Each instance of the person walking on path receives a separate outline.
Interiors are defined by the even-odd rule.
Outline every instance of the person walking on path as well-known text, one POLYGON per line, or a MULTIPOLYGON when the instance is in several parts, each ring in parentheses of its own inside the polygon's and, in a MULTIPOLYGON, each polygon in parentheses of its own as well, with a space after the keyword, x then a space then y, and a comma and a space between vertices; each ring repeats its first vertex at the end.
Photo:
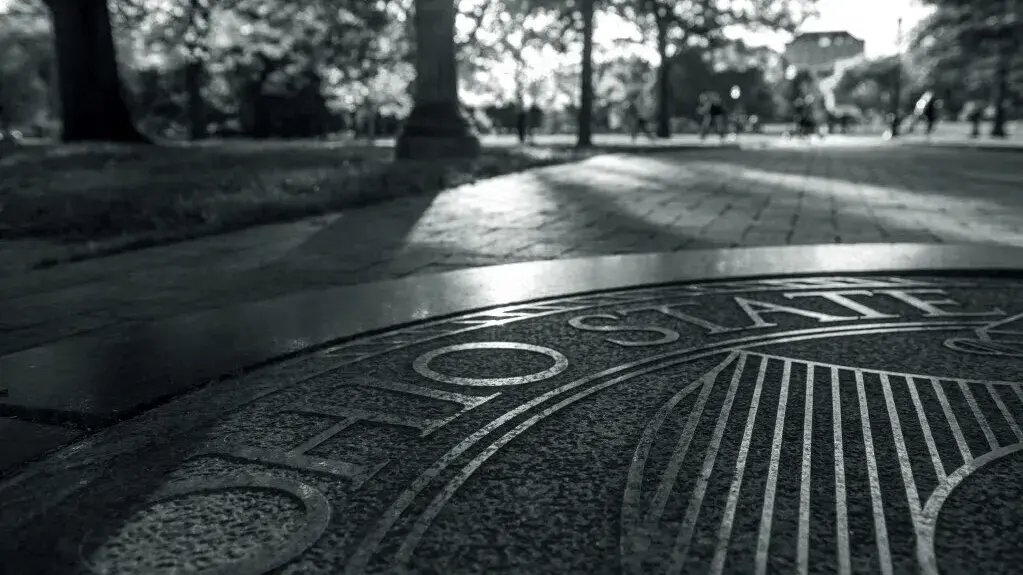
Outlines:
POLYGON ((524 145, 526 142, 529 129, 529 120, 527 110, 523 104, 519 104, 516 108, 516 129, 518 140, 520 145, 524 145))
POLYGON ((654 139, 654 135, 650 132, 647 119, 640 110, 634 96, 630 101, 627 110, 627 115, 631 124, 632 129, 631 134, 632 140, 635 141, 638 137, 639 133, 643 133, 648 139, 654 139))
POLYGON ((971 100, 966 103, 963 116, 971 123, 971 129, 970 138, 980 138, 980 129, 984 114, 985 108, 984 102, 975 100, 971 100))
POLYGON ((931 136, 936 123, 938 111, 940 107, 940 102, 935 96, 933 91, 928 90, 920 97, 915 106, 913 118, 908 130, 909 133, 913 133, 917 125, 922 121, 925 123, 927 137, 931 136))
POLYGON ((541 126, 543 122, 543 113, 539 106, 535 103, 533 103, 528 110, 528 115, 527 124, 528 124, 526 137, 530 144, 535 143, 535 130, 541 126))
POLYGON ((705 139, 712 128, 716 130, 723 141, 726 135, 726 113, 723 102, 718 94, 711 92, 706 92, 700 95, 701 106, 700 113, 702 119, 700 133, 701 139, 705 139))

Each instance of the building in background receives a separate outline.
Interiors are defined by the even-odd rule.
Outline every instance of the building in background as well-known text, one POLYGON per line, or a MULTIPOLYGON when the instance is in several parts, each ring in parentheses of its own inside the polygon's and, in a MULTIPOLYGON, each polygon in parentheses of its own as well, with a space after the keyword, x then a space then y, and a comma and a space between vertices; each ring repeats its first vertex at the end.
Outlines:
POLYGON ((865 44, 863 40, 859 39, 844 31, 835 31, 831 32, 819 32, 801 33, 786 45, 784 57, 788 65, 793 66, 797 69, 809 71, 817 77, 826 77, 833 74, 836 64, 853 59, 861 59, 865 57, 865 44))
POLYGON ((865 42, 845 31, 800 33, 786 45, 784 56, 786 66, 790 68, 792 74, 796 71, 805 71, 810 73, 816 83, 816 90, 824 99, 825 106, 831 111, 847 103, 836 101, 834 90, 845 69, 865 61, 865 42))

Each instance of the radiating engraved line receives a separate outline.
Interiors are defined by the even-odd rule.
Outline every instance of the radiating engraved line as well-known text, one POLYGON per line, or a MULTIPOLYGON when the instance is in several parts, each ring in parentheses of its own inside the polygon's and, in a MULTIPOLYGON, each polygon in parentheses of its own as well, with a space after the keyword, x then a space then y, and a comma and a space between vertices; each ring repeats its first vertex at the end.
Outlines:
MULTIPOLYGON (((689 396, 698 386, 703 390, 696 402, 701 412, 707 396, 712 388, 719 374, 739 356, 739 352, 730 352, 726 358, 694 382, 678 392, 658 410, 647 425, 634 453, 623 497, 621 520, 623 535, 620 542, 621 559, 623 572, 631 572, 640 570, 634 561, 641 560, 647 542, 635 540, 641 535, 634 532, 639 522, 640 497, 646 462, 655 437, 663 425, 664 421, 681 400, 689 396), (626 548, 626 543, 631 544, 634 548, 626 548)), ((674 456, 669 464, 669 468, 675 465, 675 475, 685 455, 683 451, 676 464, 674 456)), ((692 425, 694 428, 699 417, 693 418, 693 408, 688 417, 695 420, 692 425)), ((661 516, 659 512, 654 522, 661 516)))
MULTIPOLYGON (((675 486, 678 474, 692 441, 695 436, 695 431, 700 421, 712 388, 722 370, 718 368, 704 387, 697 399, 696 404, 687 416, 686 423, 659 483, 651 502, 645 521, 648 527, 654 525, 659 521, 671 493, 675 486)), ((738 354, 732 353, 726 365, 730 364, 738 354)))
POLYGON ((797 574, 807 575, 809 566, 809 536, 811 493, 811 466, 814 410, 813 405, 813 397, 815 381, 815 372, 813 364, 808 364, 807 369, 804 408, 800 489, 799 519, 797 545, 797 574))
POLYGON ((850 575, 851 567, 846 496, 846 481, 844 463, 844 451, 842 431, 842 415, 841 406, 839 372, 838 367, 832 367, 831 372, 833 431, 833 439, 835 447, 835 485, 836 507, 836 532, 838 552, 839 573, 843 575, 850 575))
POLYGON ((723 572, 741 488, 751 441, 759 407, 760 400, 769 360, 761 357, 760 366, 756 378, 753 395, 748 411, 747 420, 735 466, 735 471, 718 532, 716 546, 709 573, 719 575, 723 572))
MULTIPOLYGON (((898 467, 902 475, 902 482, 905 487, 905 494, 909 504, 909 512, 913 517, 913 521, 915 528, 919 517, 922 503, 920 499, 920 494, 917 490, 917 483, 913 476, 913 466, 909 460, 909 452, 905 445, 905 437, 902 433, 902 423, 899 418, 898 411, 895 407, 895 398, 892 392, 892 385, 886 374, 881 374, 881 389, 885 397, 885 405, 888 409, 888 418, 892 428, 892 436, 895 440, 895 452, 898 456, 898 467)), ((914 384, 906 380, 910 387, 914 384)), ((918 412, 923 416, 923 410, 918 412)), ((930 435, 930 429, 926 432, 930 435)))
POLYGON ((737 362, 727 394, 705 455, 703 466, 697 480, 684 517, 682 526, 677 536, 672 552, 671 563, 667 571, 671 575, 675 575, 681 572, 687 559, 689 548, 698 518, 720 446, 738 386, 749 354, 743 353, 737 362))
POLYGON ((1018 400, 1023 404, 1023 387, 1019 384, 1015 384, 1011 386, 1018 400))
MULTIPOLYGON (((919 379, 930 379, 934 376, 927 374, 922 374, 865 368, 854 366, 844 365, 815 361, 799 360, 802 362, 809 363, 822 368, 829 369, 833 367, 837 367, 843 369, 855 369, 861 371, 865 374, 878 374, 885 373, 891 376, 907 377, 911 377, 919 379)), ((1018 382, 1010 381, 962 379, 967 383, 982 384, 986 384, 990 383, 997 386, 1009 386, 1018 385, 1018 382)), ((761 353, 762 356, 781 361, 792 358, 780 355, 765 353, 761 353)))
MULTIPOLYGON (((676 365, 712 356, 741 346, 746 348, 818 339, 881 333, 887 334, 909 332, 944 331, 988 324, 978 320, 960 321, 945 322, 875 323, 865 325, 801 329, 787 332, 743 337, 702 346, 669 351, 629 363, 616 366, 565 384, 549 391, 509 411, 478 430, 450 449, 402 491, 355 550, 345 568, 345 573, 363 573, 368 562, 386 535, 419 494, 445 469, 457 458, 489 434, 515 417, 535 407, 581 386, 612 375, 626 373, 577 392, 571 397, 543 410, 541 416, 529 419, 530 424, 517 426, 496 441, 499 448, 540 420, 589 395, 631 378, 676 365), (628 374, 628 369, 642 368, 628 374)), ((459 487, 494 451, 486 450, 470 461, 450 482, 443 492, 434 499, 414 525, 402 547, 408 553, 394 556, 396 564, 406 561, 424 533, 430 522, 459 487)))
POLYGON ((956 381, 966 400, 986 439, 992 450, 999 448, 999 444, 986 418, 980 409, 975 397, 966 382, 961 380, 956 381))
POLYGON ((951 408, 940 382, 937 378, 931 378, 930 380, 944 414, 953 434, 954 439, 963 458, 964 462, 968 462, 972 457, 971 450, 964 437, 955 415, 951 408))
MULTIPOLYGON (((756 556, 756 575, 762 575, 766 574, 773 518, 773 514, 784 429, 792 367, 792 361, 784 361, 783 366, 781 388, 777 407, 774 432, 769 463, 767 483, 765 488, 764 503, 760 526, 756 556)), ((762 358, 763 364, 767 365, 768 359, 762 358)))
POLYGON ((884 513, 884 507, 872 435, 863 374, 860 370, 855 370, 855 384, 858 397, 862 432, 866 454, 866 460, 875 527, 875 536, 879 554, 878 558, 881 571, 884 575, 892 575, 893 568, 884 513))
POLYGON ((914 527, 917 526, 919 513, 922 506, 913 473, 911 462, 902 429, 898 412, 896 408, 890 380, 887 375, 881 374, 880 379, 892 430, 901 472, 914 527))
POLYGON ((1015 418, 1002 399, 995 386, 988 384, 987 387, 989 393, 1011 429, 1019 441, 1023 441, 1023 431, 1019 426, 1015 418))
MULTIPOLYGON (((530 417, 506 433, 477 455, 458 472, 432 501, 413 526, 402 545, 394 556, 392 568, 408 561, 432 520, 460 487, 481 465, 502 447, 543 419, 580 400, 621 382, 688 361, 691 361, 722 353, 719 351, 698 354, 681 360, 675 360, 647 367, 641 370, 624 374, 602 382, 566 398, 530 417)), ((365 573, 364 561, 371 556, 366 552, 356 563, 351 558, 346 568, 346 573, 365 573)), ((598 378, 591 376, 579 381, 585 383, 598 378)), ((553 390, 544 395, 553 394, 558 390, 553 390)))
POLYGON ((932 432, 915 383, 915 378, 907 376, 906 380, 912 403, 917 414, 928 451, 939 483, 945 480, 946 476, 944 465, 938 452, 932 432))

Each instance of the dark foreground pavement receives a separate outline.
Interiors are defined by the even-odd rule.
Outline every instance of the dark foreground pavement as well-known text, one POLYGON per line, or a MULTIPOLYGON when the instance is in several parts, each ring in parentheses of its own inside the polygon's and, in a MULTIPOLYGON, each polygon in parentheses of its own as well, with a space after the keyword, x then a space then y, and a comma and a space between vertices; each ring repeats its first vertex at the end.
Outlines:
MULTIPOLYGON (((552 262, 473 270, 296 296, 167 323, 0 360, 10 393, 0 404, 37 429, 45 417, 70 423, 128 415, 177 384, 178 399, 84 436, 84 440, 8 472, 0 485, 0 563, 10 573, 811 573, 1018 573, 1023 520, 1019 477, 1023 470, 1023 252, 990 246, 971 248, 868 245, 720 251, 552 262), (180 388, 297 350, 311 352, 180 395, 180 388)), ((42 442, 40 433, 23 432, 19 445, 42 442)))

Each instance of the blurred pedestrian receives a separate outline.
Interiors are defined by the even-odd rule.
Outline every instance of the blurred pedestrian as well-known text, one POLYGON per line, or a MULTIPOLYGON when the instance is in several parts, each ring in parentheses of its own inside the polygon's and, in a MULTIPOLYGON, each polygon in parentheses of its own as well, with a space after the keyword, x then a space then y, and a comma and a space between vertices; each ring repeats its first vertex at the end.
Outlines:
POLYGON ((926 133, 929 137, 931 135, 935 126, 940 105, 940 100, 936 98, 933 91, 927 89, 916 103, 914 110, 913 118, 908 130, 909 133, 913 133, 917 125, 922 121, 925 123, 926 133))
POLYGON ((980 126, 983 119, 985 105, 982 101, 972 100, 966 103, 964 107, 964 115, 971 124, 971 138, 978 138, 980 135, 980 126))
POLYGON ((528 114, 524 104, 519 104, 516 109, 516 128, 518 139, 520 144, 525 144, 526 142, 528 131, 528 114))
POLYGON ((795 133, 800 137, 805 137, 813 135, 817 130, 817 123, 816 112, 814 106, 814 100, 813 95, 808 95, 796 99, 793 104, 795 112, 794 122, 795 124, 795 133))
POLYGON ((629 102, 627 110, 627 115, 631 124, 631 135, 633 142, 637 139, 639 133, 643 133, 648 139, 654 139, 654 135, 650 132, 648 120, 639 108, 636 98, 632 97, 629 102))
POLYGON ((535 103, 533 103, 528 110, 528 119, 527 138, 530 143, 535 143, 535 131, 543 124, 543 112, 539 106, 535 103))
POLYGON ((722 140, 726 137, 726 111, 722 100, 718 94, 714 92, 706 92, 700 95, 700 106, 701 124, 700 135, 701 139, 705 139, 712 129, 716 130, 722 140))

